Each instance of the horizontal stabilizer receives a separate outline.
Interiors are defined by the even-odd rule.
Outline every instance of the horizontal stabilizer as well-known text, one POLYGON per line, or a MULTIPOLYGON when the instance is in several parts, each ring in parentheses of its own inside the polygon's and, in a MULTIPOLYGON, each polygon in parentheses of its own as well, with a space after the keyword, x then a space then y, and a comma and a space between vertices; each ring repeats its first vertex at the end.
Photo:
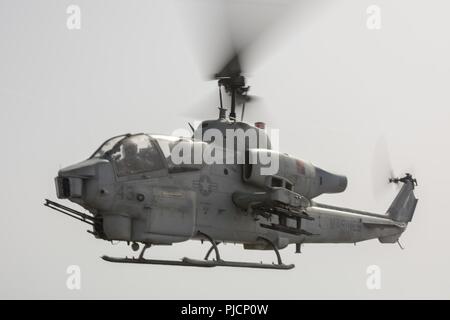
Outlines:
POLYGON ((403 223, 390 220, 383 221, 381 220, 375 221, 377 220, 364 220, 362 221, 363 225, 370 227, 377 227, 392 226, 396 226, 401 228, 405 226, 405 224, 403 223))

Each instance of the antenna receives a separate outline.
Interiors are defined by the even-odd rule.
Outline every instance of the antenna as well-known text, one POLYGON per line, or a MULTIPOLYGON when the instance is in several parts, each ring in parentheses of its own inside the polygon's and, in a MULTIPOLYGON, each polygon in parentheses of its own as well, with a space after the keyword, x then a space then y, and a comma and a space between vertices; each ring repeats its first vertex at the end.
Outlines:
POLYGON ((244 118, 245 106, 245 98, 242 105, 241 120, 242 122, 244 118))

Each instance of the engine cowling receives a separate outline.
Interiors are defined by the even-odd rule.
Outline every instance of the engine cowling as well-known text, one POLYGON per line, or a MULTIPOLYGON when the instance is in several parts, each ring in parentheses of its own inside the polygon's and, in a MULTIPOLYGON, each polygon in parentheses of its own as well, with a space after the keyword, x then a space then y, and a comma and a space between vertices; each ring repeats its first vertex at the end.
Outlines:
POLYGON ((243 178, 244 182, 263 188, 274 187, 284 187, 297 193, 309 199, 311 199, 325 193, 336 193, 343 192, 346 188, 347 184, 347 180, 346 176, 334 174, 315 166, 310 163, 273 150, 261 149, 251 149, 246 152, 243 168, 243 178))

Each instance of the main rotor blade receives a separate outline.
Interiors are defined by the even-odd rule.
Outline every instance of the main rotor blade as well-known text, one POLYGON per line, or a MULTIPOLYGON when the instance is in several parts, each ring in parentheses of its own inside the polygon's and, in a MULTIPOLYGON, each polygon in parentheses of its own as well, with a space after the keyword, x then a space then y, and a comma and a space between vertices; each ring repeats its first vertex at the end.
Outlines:
MULTIPOLYGON (((182 25, 188 29, 188 39, 194 36, 197 50, 201 60, 202 69, 209 79, 214 79, 217 74, 223 77, 249 72, 247 63, 250 47, 261 40, 263 35, 267 35, 269 30, 273 30, 275 26, 285 21, 286 15, 306 11, 312 11, 309 9, 324 1, 316 0, 206 0, 184 0, 178 2, 181 14, 187 21, 182 25), (294 5, 301 7, 294 10, 294 5)), ((258 50, 258 56, 261 51, 271 51, 279 37, 287 32, 277 35, 277 39, 272 39, 265 41, 268 45, 269 50, 258 50)), ((256 52, 250 57, 253 59, 256 52)))
POLYGON ((214 78, 230 78, 235 76, 239 76, 242 72, 239 55, 237 52, 231 59, 219 72, 214 75, 214 78))

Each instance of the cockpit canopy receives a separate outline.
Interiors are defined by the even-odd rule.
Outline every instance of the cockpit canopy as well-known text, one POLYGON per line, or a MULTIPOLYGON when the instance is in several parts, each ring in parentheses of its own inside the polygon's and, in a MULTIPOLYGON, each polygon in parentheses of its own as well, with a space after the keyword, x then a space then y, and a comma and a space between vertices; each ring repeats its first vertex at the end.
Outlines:
POLYGON ((136 135, 125 135, 112 138, 105 142, 93 156, 94 157, 98 157, 105 158, 112 161, 116 167, 116 172, 119 177, 140 174, 151 171, 161 170, 165 168, 165 165, 155 142, 147 134, 138 134, 136 135))
MULTIPOLYGON (((198 165, 179 163, 172 160, 172 149, 178 144, 193 144, 192 140, 168 136, 158 135, 137 134, 135 135, 128 134, 111 138, 102 144, 98 150, 90 158, 101 158, 109 160, 113 163, 118 177, 138 175, 167 168, 171 172, 180 172, 200 169, 198 165)), ((192 150, 191 145, 187 148, 192 150)))

